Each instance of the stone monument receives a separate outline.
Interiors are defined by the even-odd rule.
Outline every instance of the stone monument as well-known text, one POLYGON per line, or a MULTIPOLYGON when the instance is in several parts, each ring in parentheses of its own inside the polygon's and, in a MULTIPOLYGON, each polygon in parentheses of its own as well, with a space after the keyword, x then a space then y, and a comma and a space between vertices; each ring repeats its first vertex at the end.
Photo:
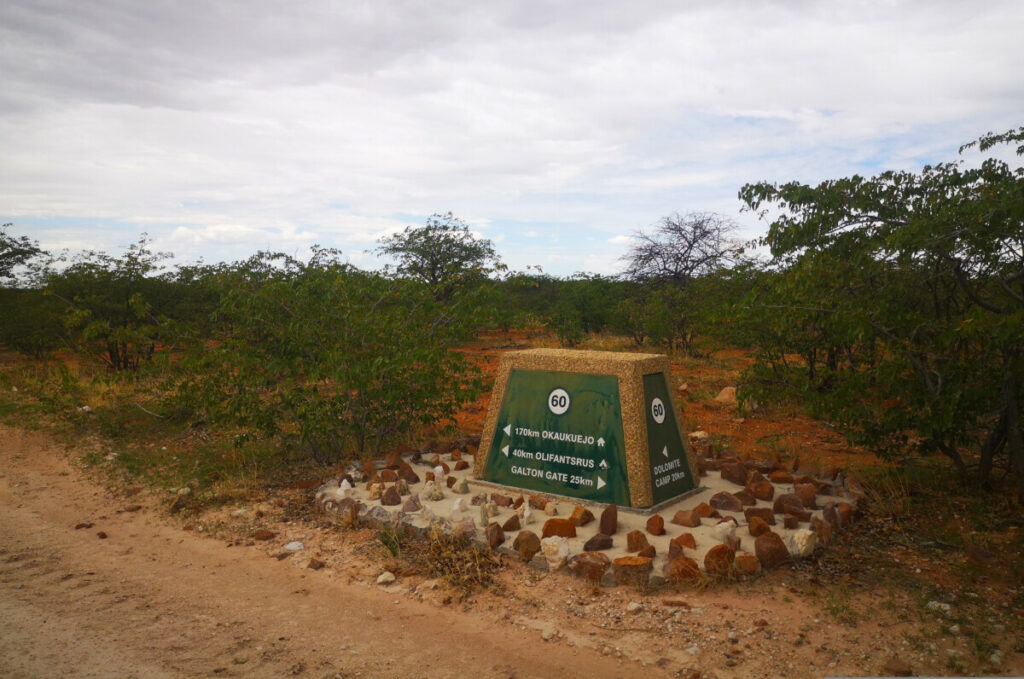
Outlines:
POLYGON ((698 489, 695 463, 677 419, 672 398, 670 364, 665 355, 549 349, 536 349, 506 353, 501 360, 478 454, 474 458, 474 476, 484 481, 537 492, 645 510, 698 489))

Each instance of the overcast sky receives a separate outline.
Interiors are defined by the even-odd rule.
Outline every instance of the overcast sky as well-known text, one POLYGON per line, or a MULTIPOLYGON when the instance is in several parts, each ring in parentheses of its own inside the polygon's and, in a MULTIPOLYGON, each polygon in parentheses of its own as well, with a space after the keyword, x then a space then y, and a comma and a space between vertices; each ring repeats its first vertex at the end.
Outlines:
POLYGON ((764 230, 735 198, 741 185, 758 180, 810 182, 953 159, 960 143, 1024 124, 1024 1, 786 2, 503 1, 355 2, 4 0, 0 5, 0 218, 50 249, 100 248, 114 254, 145 231, 180 260, 233 261, 265 248, 302 256, 313 243, 338 247, 361 267, 377 266, 366 253, 380 237, 449 210, 493 242, 511 269, 539 264, 548 274, 615 273, 632 233, 675 211, 711 210, 737 218, 747 238, 764 230))

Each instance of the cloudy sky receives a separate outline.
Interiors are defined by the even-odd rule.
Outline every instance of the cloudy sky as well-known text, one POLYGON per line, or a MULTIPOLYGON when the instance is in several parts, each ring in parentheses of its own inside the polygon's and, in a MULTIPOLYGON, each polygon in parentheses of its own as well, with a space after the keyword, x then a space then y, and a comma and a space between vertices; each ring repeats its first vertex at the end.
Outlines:
POLYGON ((145 231, 180 260, 232 261, 264 248, 302 255, 315 243, 339 247, 359 266, 377 266, 367 251, 382 236, 450 210, 492 241, 513 270, 539 264, 547 273, 616 272, 630 234, 675 211, 711 210, 735 217, 748 238, 764 231, 751 214, 741 214, 736 192, 747 181, 818 180, 953 159, 958 145, 985 133, 1024 125, 1024 1, 926 2, 745 1, 703 2, 477 0, 295 2, 191 0, 6 0, 0 4, 0 218, 50 249, 100 248, 114 253, 145 231))

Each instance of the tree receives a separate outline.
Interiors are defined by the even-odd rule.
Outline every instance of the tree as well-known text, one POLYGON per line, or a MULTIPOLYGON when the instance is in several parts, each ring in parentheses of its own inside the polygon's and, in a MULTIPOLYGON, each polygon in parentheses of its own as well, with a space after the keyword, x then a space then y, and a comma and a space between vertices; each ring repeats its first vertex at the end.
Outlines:
MULTIPOLYGON (((757 291, 750 308, 774 330, 750 377, 761 398, 786 390, 802 392, 817 410, 840 424, 851 438, 875 446, 882 454, 942 452, 964 476, 987 488, 994 465, 1002 464, 1016 473, 1020 498, 1024 502, 1024 442, 1021 411, 1024 400, 1024 190, 1024 171, 991 156, 973 168, 959 161, 924 167, 920 172, 886 172, 869 179, 856 176, 810 186, 798 183, 745 185, 739 195, 750 210, 777 210, 763 243, 771 248, 777 273, 772 284, 757 291), (801 352, 803 362, 788 362, 786 352, 801 352)), ((987 151, 996 145, 1024 141, 1024 129, 986 136, 960 148, 987 151)))
POLYGON ((730 239, 737 227, 733 221, 721 215, 703 212, 692 212, 685 215, 675 213, 663 218, 658 224, 653 233, 637 232, 634 237, 637 242, 622 259, 626 262, 625 276, 633 280, 647 282, 669 283, 682 287, 700 276, 713 273, 730 265, 743 250, 730 239))
POLYGON ((66 325, 77 332, 78 341, 85 350, 94 353, 111 369, 117 371, 134 370, 153 357, 167 321, 159 306, 154 306, 154 301, 172 299, 167 290, 172 284, 157 277, 162 261, 170 257, 170 253, 151 251, 150 240, 144 233, 137 242, 129 246, 122 257, 114 257, 103 252, 89 251, 79 254, 66 270, 49 275, 47 291, 66 304, 66 325))
POLYGON ((475 237, 464 222, 449 213, 432 215, 422 227, 407 226, 403 232, 381 239, 378 252, 395 258, 398 262, 396 271, 399 275, 422 281, 428 285, 435 299, 439 301, 448 301, 461 289, 502 267, 490 240, 475 237))
POLYGON ((45 251, 40 249, 37 241, 30 240, 27 236, 15 237, 10 235, 6 232, 13 224, 7 223, 0 226, 0 282, 6 281, 13 282, 17 279, 16 272, 18 268, 29 264, 33 259, 45 255, 45 251))
POLYGON ((622 259, 626 264, 623 276, 642 285, 643 303, 649 307, 639 320, 647 326, 641 334, 650 337, 655 343, 664 344, 671 354, 678 346, 688 353, 695 352, 694 342, 701 314, 708 309, 695 293, 697 281, 718 276, 740 259, 743 249, 730 238, 736 229, 735 223, 726 217, 712 213, 695 212, 684 215, 676 213, 662 219, 652 234, 640 231, 635 234, 636 242, 622 259))
POLYGON ((462 330, 451 323, 444 304, 436 302, 425 283, 360 271, 340 261, 338 251, 314 247, 314 254, 306 263, 281 254, 261 253, 220 273, 216 318, 221 327, 215 343, 197 342, 187 358, 180 362, 176 401, 206 419, 240 427, 244 435, 277 437, 296 442, 323 463, 337 458, 346 451, 379 452, 386 442, 419 426, 449 418, 479 392, 478 372, 452 346, 462 330))

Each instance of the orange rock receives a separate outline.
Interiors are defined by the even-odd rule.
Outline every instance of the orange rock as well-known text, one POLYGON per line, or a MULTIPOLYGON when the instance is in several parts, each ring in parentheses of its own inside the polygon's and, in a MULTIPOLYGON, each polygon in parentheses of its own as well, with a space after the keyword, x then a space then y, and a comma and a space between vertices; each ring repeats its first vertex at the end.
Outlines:
POLYGON ((760 481, 758 482, 752 482, 746 486, 746 491, 752 495, 756 500, 771 501, 774 497, 775 487, 770 481, 760 481))
POLYGON ((794 494, 800 498, 805 508, 810 509, 817 509, 816 500, 817 489, 815 485, 808 483, 796 483, 794 487, 794 494))
POLYGON ((638 530, 632 530, 627 535, 627 552, 637 552, 648 546, 648 542, 644 533, 638 530))
POLYGON ((755 553, 763 568, 770 570, 790 561, 790 554, 785 544, 780 536, 773 532, 769 532, 760 536, 755 539, 755 553))
POLYGON ((665 534, 664 521, 663 517, 658 514, 653 514, 647 521, 646 526, 647 532, 652 535, 659 536, 665 534))
POLYGON ((793 483, 793 478, 791 473, 783 469, 773 471, 769 475, 769 479, 773 482, 779 484, 788 484, 793 483))
POLYGON ((672 523, 688 527, 697 527, 701 525, 701 517, 693 510, 681 510, 676 512, 671 521, 672 523))
POLYGON ((748 529, 751 536, 755 538, 770 531, 771 530, 767 523, 761 518, 757 516, 752 516, 749 520, 748 529))
POLYGON ((594 551, 578 553, 570 558, 567 565, 568 570, 575 574, 593 582, 597 582, 601 580, 610 563, 610 559, 601 552, 594 551))
POLYGON ((699 566, 696 561, 691 558, 684 556, 679 556, 672 559, 666 563, 663 569, 663 574, 667 580, 676 583, 696 580, 701 577, 701 572, 699 566))
POLYGON ((607 535, 614 535, 617 531, 617 506, 613 504, 609 504, 602 512, 600 519, 600 533, 607 535))
POLYGON ((544 523, 542 531, 542 538, 546 538, 554 536, 570 538, 576 537, 576 527, 570 519, 562 518, 550 518, 544 523))
POLYGON ((619 584, 631 585, 639 587, 647 587, 649 574, 652 569, 652 559, 647 557, 633 556, 623 556, 615 559, 612 563, 613 569, 619 584))
POLYGON ((594 515, 590 510, 582 506, 577 505, 570 516, 570 520, 577 526, 583 526, 588 524, 594 520, 594 515))
POLYGON ((738 572, 749 576, 756 575, 761 569, 760 562, 754 554, 743 552, 737 552, 735 555, 734 563, 738 572))
POLYGON ((729 574, 731 570, 735 554, 733 548, 724 544, 720 544, 711 548, 707 553, 704 560, 705 571, 711 576, 721 577, 729 574))
POLYGON ((643 548, 638 552, 637 556, 645 557, 653 559, 656 555, 656 548, 652 545, 648 544, 647 546, 643 548))
POLYGON ((464 470, 469 468, 469 463, 465 460, 461 460, 456 461, 454 468, 455 471, 459 471, 464 470))

